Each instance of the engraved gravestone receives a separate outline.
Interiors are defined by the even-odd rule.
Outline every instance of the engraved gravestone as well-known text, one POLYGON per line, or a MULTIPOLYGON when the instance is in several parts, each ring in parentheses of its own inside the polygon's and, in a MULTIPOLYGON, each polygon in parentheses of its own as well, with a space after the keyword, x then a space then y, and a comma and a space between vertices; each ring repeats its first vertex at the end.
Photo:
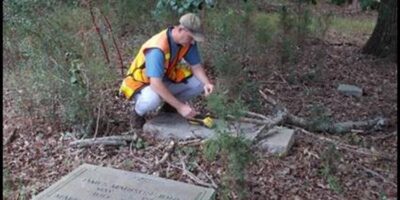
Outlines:
POLYGON ((35 200, 207 200, 214 199, 214 189, 197 186, 153 176, 139 173, 131 172, 110 168, 91 165, 87 164, 83 164, 72 172, 33 198, 35 200))

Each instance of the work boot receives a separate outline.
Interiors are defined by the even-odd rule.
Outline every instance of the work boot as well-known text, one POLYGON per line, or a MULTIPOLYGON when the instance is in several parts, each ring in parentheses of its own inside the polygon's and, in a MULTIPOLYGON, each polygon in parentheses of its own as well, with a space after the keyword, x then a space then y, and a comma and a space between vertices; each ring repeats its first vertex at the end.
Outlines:
POLYGON ((139 115, 135 112, 133 112, 133 116, 131 121, 132 127, 138 129, 142 129, 142 128, 146 121, 144 117, 139 115))
POLYGON ((177 110, 173 107, 167 103, 163 103, 165 104, 161 107, 160 112, 171 113, 177 113, 177 110))

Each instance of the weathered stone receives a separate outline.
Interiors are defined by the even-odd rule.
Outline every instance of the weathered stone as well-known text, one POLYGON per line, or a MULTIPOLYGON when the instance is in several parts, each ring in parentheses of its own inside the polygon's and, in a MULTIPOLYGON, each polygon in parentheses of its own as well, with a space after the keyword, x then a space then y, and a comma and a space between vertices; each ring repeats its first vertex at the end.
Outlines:
MULTIPOLYGON (((213 137, 215 134, 215 130, 204 127, 199 125, 195 125, 191 124, 185 119, 177 113, 160 113, 160 114, 151 119, 145 123, 143 127, 143 131, 152 134, 156 137, 161 139, 165 139, 170 138, 187 140, 185 139, 200 138, 205 139, 213 137)), ((255 125, 250 123, 233 123, 235 124, 230 124, 228 129, 221 131, 234 132, 238 132, 243 133, 245 137, 251 140, 255 137, 254 133, 259 128, 255 125)), ((223 122, 216 119, 215 122, 217 126, 223 122)))
POLYGON ((267 134, 272 134, 271 136, 259 142, 261 149, 276 154, 283 155, 287 154, 288 151, 293 144, 294 142, 294 130, 288 128, 277 126, 269 130, 267 134))
POLYGON ((58 200, 62 199, 75 200, 97 200, 101 199, 116 200, 130 200, 134 199, 141 200, 186 200, 190 199, 207 200, 214 199, 215 190, 210 188, 206 188, 144 174, 125 171, 116 169, 97 166, 87 164, 83 164, 72 172, 42 192, 38 195, 33 197, 34 200, 58 200))
MULTIPOLYGON (((143 128, 144 132, 152 134, 156 137, 162 139, 184 139, 182 140, 197 138, 207 139, 216 135, 216 130, 207 128, 202 126, 189 124, 186 119, 175 113, 161 113, 145 123, 143 128)), ((283 154, 287 152, 295 140, 293 136, 294 130, 282 127, 276 127, 269 130, 269 131, 278 132, 260 142, 260 147, 264 150, 273 153, 283 154)), ((230 123, 227 129, 222 129, 221 132, 238 133, 250 140, 253 141, 256 136, 256 132, 261 126, 250 123, 235 123, 230 123)), ((222 121, 220 120, 215 120, 217 127, 226 127, 226 125, 221 125, 222 121)))
POLYGON ((158 138, 164 139, 169 138, 181 139, 200 138, 210 138, 213 134, 213 130, 208 128, 197 125, 193 125, 189 124, 187 120, 182 117, 178 114, 174 113, 159 113, 158 115, 151 119, 146 122, 143 127, 143 131, 152 134, 158 138))
POLYGON ((361 97, 363 93, 362 89, 358 87, 353 85, 341 84, 337 87, 338 91, 348 96, 354 96, 361 97))

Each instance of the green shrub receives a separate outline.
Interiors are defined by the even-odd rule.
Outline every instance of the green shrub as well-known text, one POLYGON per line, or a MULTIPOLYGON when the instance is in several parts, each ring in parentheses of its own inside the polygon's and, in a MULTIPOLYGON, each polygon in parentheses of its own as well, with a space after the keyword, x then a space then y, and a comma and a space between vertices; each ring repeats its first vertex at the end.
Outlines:
POLYGON ((313 131, 328 131, 330 127, 331 127, 333 123, 331 118, 326 108, 321 105, 315 105, 311 108, 310 117, 310 129, 313 131))
POLYGON ((253 24, 254 22, 255 29, 255 33, 257 41, 265 45, 266 45, 270 44, 273 39, 277 38, 279 33, 278 30, 279 16, 276 14, 270 14, 258 13, 255 18, 253 24))
MULTIPOLYGON (((77 6, 73 7, 59 6, 43 11, 38 19, 32 20, 22 15, 14 16, 13 20, 6 22, 6 41, 12 41, 17 40, 22 41, 17 45, 8 44, 4 47, 10 51, 18 51, 22 55, 20 59, 13 61, 15 68, 6 69, 8 85, 14 93, 21 114, 36 115, 44 117, 52 121, 61 121, 66 128, 75 125, 85 127, 93 121, 95 109, 104 96, 98 95, 117 78, 115 72, 105 64, 102 50, 96 33, 88 31, 91 26, 91 22, 88 16, 89 11, 77 6), (16 27, 12 26, 14 22, 20 25, 16 27), (76 34, 83 30, 84 34, 76 34)), ((30 13, 25 16, 31 16, 35 13, 30 13)))
POLYGON ((334 144, 330 144, 326 150, 322 153, 321 157, 322 167, 320 170, 321 175, 325 178, 328 184, 330 189, 331 189, 337 193, 341 193, 343 189, 338 178, 335 176, 337 168, 338 163, 340 162, 341 156, 339 152, 334 144))
POLYGON ((347 1, 345 0, 331 0, 331 3, 337 5, 341 5, 345 3, 347 1))
POLYGON ((246 199, 247 191, 245 184, 245 179, 246 169, 250 162, 254 160, 254 156, 251 152, 251 142, 243 137, 242 136, 236 137, 231 133, 223 132, 218 132, 217 136, 213 139, 208 140, 205 145, 204 150, 204 154, 207 159, 211 161, 218 159, 221 160, 223 165, 226 170, 222 178, 222 188, 221 193, 222 199, 232 199, 229 193, 232 191, 237 191, 239 199, 246 199))

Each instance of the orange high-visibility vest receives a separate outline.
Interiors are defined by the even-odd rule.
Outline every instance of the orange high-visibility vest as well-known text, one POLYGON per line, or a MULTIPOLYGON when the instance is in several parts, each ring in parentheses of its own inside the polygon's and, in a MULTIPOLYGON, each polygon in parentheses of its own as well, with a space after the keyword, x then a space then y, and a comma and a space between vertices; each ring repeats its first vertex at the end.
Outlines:
POLYGON ((167 28, 151 38, 143 44, 134 60, 133 61, 127 73, 127 77, 123 81, 119 90, 119 93, 124 95, 128 100, 132 98, 133 95, 145 86, 149 84, 150 82, 145 72, 145 53, 147 49, 153 48, 157 48, 161 50, 164 54, 165 59, 164 62, 164 72, 169 79, 174 82, 178 83, 183 81, 190 77, 192 74, 191 70, 186 66, 182 64, 178 64, 190 49, 191 45, 183 46, 179 49, 177 54, 174 59, 175 60, 170 60, 171 56, 170 48, 168 38, 167 28))

